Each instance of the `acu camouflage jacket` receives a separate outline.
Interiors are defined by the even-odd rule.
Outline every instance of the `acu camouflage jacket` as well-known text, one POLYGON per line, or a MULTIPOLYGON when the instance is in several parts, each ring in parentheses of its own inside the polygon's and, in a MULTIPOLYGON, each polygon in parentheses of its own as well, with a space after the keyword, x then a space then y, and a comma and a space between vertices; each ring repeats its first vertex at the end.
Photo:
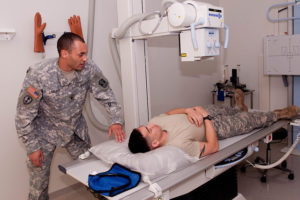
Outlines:
POLYGON ((111 124, 118 123, 122 124, 123 122, 120 116, 121 112, 121 107, 117 102, 108 81, 93 61, 88 60, 82 71, 75 71, 75 78, 70 82, 63 74, 58 65, 58 58, 46 60, 30 67, 27 73, 18 99, 17 112, 15 122, 18 135, 27 148, 27 153, 29 154, 41 148, 39 140, 43 139, 58 146, 63 146, 70 141, 74 133, 87 142, 90 143, 86 122, 82 114, 83 107, 88 93, 92 93, 95 98, 104 106, 111 118, 111 124))

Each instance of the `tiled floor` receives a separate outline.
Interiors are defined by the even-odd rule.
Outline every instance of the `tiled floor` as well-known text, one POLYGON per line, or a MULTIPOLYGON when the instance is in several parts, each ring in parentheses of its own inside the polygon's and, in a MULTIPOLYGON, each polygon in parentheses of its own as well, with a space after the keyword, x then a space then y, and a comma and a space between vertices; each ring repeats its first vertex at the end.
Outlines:
MULTIPOLYGON (((296 200, 300 199, 300 156, 290 156, 288 159, 288 168, 294 169, 295 179, 290 181, 288 178, 288 174, 282 172, 276 169, 271 169, 268 174, 266 183, 262 183, 260 180, 261 174, 258 170, 251 167, 247 168, 246 173, 244 173, 238 170, 238 191, 248 200, 296 200)), ((94 196, 81 185, 77 185, 71 190, 67 192, 56 193, 54 197, 53 194, 50 200, 95 200, 94 196)), ((272 160, 275 160, 284 154, 279 151, 287 144, 282 143, 278 144, 272 144, 272 160)), ((260 151, 258 155, 264 157, 266 145, 262 143, 260 145, 260 151)), ((253 161, 257 155, 256 154, 249 158, 250 161, 253 161)))

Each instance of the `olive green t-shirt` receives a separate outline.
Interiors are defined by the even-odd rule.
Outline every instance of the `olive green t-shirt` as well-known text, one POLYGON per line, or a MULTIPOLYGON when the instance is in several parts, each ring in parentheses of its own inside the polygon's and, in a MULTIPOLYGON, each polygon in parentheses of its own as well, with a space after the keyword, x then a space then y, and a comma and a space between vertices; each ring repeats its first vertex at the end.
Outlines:
POLYGON ((153 118, 148 122, 151 124, 155 124, 160 125, 162 129, 167 131, 168 135, 166 145, 177 146, 190 155, 195 157, 199 157, 200 153, 200 145, 199 141, 205 141, 205 128, 203 124, 199 127, 197 127, 193 124, 188 121, 187 115, 183 114, 178 114, 170 115, 162 114, 153 118))

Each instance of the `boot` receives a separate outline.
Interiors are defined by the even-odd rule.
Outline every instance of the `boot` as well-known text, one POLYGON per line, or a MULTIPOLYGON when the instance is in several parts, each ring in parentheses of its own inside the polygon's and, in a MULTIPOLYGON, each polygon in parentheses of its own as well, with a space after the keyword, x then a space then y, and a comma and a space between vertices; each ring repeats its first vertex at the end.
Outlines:
POLYGON ((240 89, 235 89, 234 94, 234 98, 236 106, 242 111, 248 112, 248 108, 244 103, 244 96, 245 96, 242 90, 240 89))
POLYGON ((283 109, 280 109, 274 110, 274 112, 276 115, 277 119, 290 119, 296 116, 297 116, 300 111, 300 110, 297 106, 293 105, 292 105, 290 106, 289 106, 283 109))

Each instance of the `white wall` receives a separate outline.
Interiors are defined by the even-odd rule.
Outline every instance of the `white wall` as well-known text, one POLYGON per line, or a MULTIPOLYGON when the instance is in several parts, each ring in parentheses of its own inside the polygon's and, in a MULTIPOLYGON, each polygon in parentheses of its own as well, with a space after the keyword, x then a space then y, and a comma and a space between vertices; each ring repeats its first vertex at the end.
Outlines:
POLYGON ((219 81, 220 77, 220 67, 218 67, 218 57, 213 61, 189 62, 184 63, 180 61, 178 45, 178 37, 176 36, 157 38, 149 40, 149 69, 151 111, 152 116, 154 116, 167 111, 173 108, 212 104, 212 97, 211 92, 213 88, 213 84, 219 81))
MULTIPOLYGON (((284 87, 280 76, 265 76, 261 73, 259 73, 259 67, 262 67, 263 57, 263 37, 267 35, 278 35, 278 24, 269 22, 266 17, 266 11, 273 4, 286 2, 283 0, 270 0, 266 1, 256 0, 246 1, 224 0, 219 0, 221 6, 224 7, 225 13, 225 23, 230 27, 230 37, 228 49, 224 53, 224 59, 223 63, 233 67, 240 63, 240 81, 246 83, 247 87, 255 90, 254 97, 254 107, 268 110, 280 107, 283 107, 287 105, 287 88, 284 87), (269 101, 268 100, 270 96, 270 101, 263 105, 259 106, 259 95, 261 95, 261 99, 269 101), (259 78, 261 78, 268 83, 259 85, 259 78)), ((271 11, 271 16, 275 15, 274 13, 275 9, 271 11)))
MULTIPOLYGON (((2 137, 0 143, 1 150, 0 155, 3 160, 1 165, 0 178, 0 199, 7 199, 11 200, 26 199, 28 191, 28 174, 25 162, 27 155, 23 144, 18 140, 15 128, 14 117, 15 117, 17 100, 27 67, 43 58, 33 52, 33 44, 34 16, 37 11, 41 13, 43 22, 48 22, 44 33, 55 33, 60 34, 65 31, 69 31, 67 19, 74 14, 80 15, 82 21, 83 33, 86 38, 87 32, 88 5, 89 1, 73 0, 54 0, 50 1, 42 0, 31 0, 23 1, 15 0, 7 1, 1 0, 0 15, 0 28, 12 28, 16 29, 16 35, 14 39, 10 41, 0 41, 0 49, 2 73, 0 78, 2 98, 1 103, 1 119, 2 137)), ((106 76, 111 80, 111 85, 116 94, 117 98, 121 101, 121 92, 120 83, 116 77, 109 51, 107 40, 107 34, 117 23, 116 4, 115 0, 111 1, 96 1, 96 19, 94 55, 95 61, 101 68, 106 76)), ((63 163, 68 162, 70 159, 64 150, 59 149, 55 155, 51 169, 50 192, 53 192, 77 182, 63 174, 57 169, 57 165, 63 163)), ((52 41, 48 41, 45 48, 47 57, 57 56, 56 49, 56 40, 52 41)), ((93 144, 102 140, 107 139, 106 135, 89 127, 93 144)))

